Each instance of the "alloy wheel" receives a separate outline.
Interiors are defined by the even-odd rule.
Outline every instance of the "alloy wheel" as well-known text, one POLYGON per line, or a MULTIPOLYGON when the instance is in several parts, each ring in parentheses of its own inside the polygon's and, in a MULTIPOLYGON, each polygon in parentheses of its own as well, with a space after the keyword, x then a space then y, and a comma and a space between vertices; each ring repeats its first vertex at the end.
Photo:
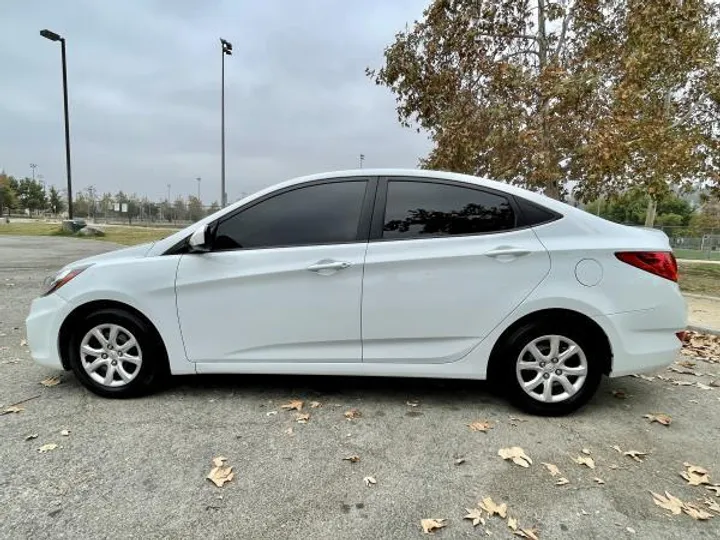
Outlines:
POLYGON ((88 375, 97 383, 107 387, 122 387, 134 380, 140 371, 142 363, 142 351, 136 337, 124 327, 116 324, 100 324, 89 330, 85 335, 80 344, 80 354, 81 364, 88 375))

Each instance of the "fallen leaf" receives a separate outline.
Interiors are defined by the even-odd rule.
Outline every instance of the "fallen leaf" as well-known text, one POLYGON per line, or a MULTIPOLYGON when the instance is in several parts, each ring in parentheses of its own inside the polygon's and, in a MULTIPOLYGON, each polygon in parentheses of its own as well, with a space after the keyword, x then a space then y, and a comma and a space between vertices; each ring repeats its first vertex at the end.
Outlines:
POLYGON ((679 474, 691 485, 695 486, 712 484, 711 483, 708 476, 708 471, 704 468, 693 465, 686 462, 684 465, 687 469, 679 474))
POLYGON ((620 399, 626 399, 630 396, 623 390, 612 390, 611 392, 614 397, 620 399))
POLYGON ((622 452, 621 448, 617 445, 612 446, 610 447, 615 450, 619 453, 623 453, 622 452))
POLYGON ((653 495, 653 499, 654 503, 664 509, 668 510, 674 515, 679 515, 683 510, 684 503, 679 499, 673 496, 666 491, 664 496, 658 494, 651 491, 650 493, 653 495))
POLYGON ((626 531, 632 534, 635 534, 636 532, 636 530, 634 528, 630 527, 626 527, 626 531))
POLYGON ((344 457, 343 460, 348 461, 351 463, 356 463, 360 461, 360 457, 357 455, 350 455, 352 456, 344 457))
POLYGON ((442 519, 436 518, 438 519, 421 519, 421 526, 424 533, 432 533, 437 530, 446 526, 446 519, 442 519))
POLYGON ((576 458, 572 458, 574 462, 580 465, 584 465, 590 468, 591 469, 595 469, 595 464, 593 458, 586 456, 579 456, 576 458))
POLYGON ((462 465, 467 460, 464 458, 457 458, 459 459, 455 459, 454 464, 457 466, 462 465))
POLYGON ((492 423, 486 420, 481 421, 475 421, 467 425, 471 431, 478 432, 476 431, 486 432, 493 427, 492 423))
POLYGON ((301 400, 293 400, 288 403, 283 405, 281 405, 281 408, 285 410, 295 410, 299 411, 302 410, 304 402, 301 400))
POLYGON ((292 436, 293 434, 293 429, 292 427, 289 427, 284 431, 287 435, 292 436))
POLYGON ((46 453, 51 451, 57 448, 58 446, 57 444, 53 443, 48 443, 38 448, 38 452, 41 453, 46 453))
POLYGON ((507 520, 507 524, 508 526, 512 531, 516 531, 518 528, 516 519, 508 516, 507 520))
POLYGON ((673 384, 677 386, 694 386, 695 384, 694 382, 688 381, 683 381, 675 380, 677 381, 673 381, 673 384))
POLYGON ((668 415, 661 413, 656 413, 652 414, 645 414, 643 417, 650 420, 650 423, 656 422, 663 425, 668 426, 672 423, 672 418, 668 415))
POLYGON ((307 424, 309 421, 310 417, 310 413, 297 413, 295 417, 297 422, 303 424, 307 424))
POLYGON ((713 517, 713 515, 701 508, 693 504, 689 503, 684 503, 683 510, 686 514, 690 516, 696 520, 707 520, 713 517))
POLYGON ((696 362, 691 361, 687 360, 682 360, 675 363, 679 364, 678 365, 689 368, 695 367, 697 365, 696 362))
POLYGON ((21 339, 20 344, 21 347, 27 346, 27 340, 25 339, 21 339))
POLYGON ((520 529, 513 532, 514 535, 531 540, 539 540, 537 533, 538 533, 537 529, 533 528, 534 529, 520 529))
POLYGON ((713 388, 712 387, 707 385, 700 382, 696 382, 695 385, 697 387, 704 390, 713 390, 713 388))
POLYGON ((649 382, 650 382, 654 381, 655 377, 651 376, 649 376, 642 374, 638 374, 637 377, 649 382))
POLYGON ((487 512, 490 516, 497 515, 503 519, 507 518, 507 504, 503 503, 499 505, 494 502, 491 497, 486 497, 479 503, 479 507, 487 512))
POLYGON ((643 462, 643 457, 647 455, 647 453, 634 450, 628 450, 630 451, 623 452, 623 455, 631 457, 634 460, 638 462, 643 462))
POLYGON ((720 379, 718 379, 710 382, 710 386, 715 387, 720 387, 720 379))
POLYGON ((226 483, 232 481, 234 477, 233 468, 225 464, 227 458, 221 456, 213 458, 212 463, 213 463, 213 467, 206 478, 212 482, 218 487, 222 487, 226 483))
POLYGON ((693 370, 681 367, 678 367, 672 366, 668 368, 669 371, 681 374, 699 376, 699 374, 693 370))
POLYGON ((417 401, 406 401, 406 405, 411 407, 415 407, 419 406, 419 402, 417 401))
POLYGON ((51 376, 44 379, 39 383, 43 385, 43 386, 48 387, 52 387, 56 386, 60 383, 62 379, 59 377, 55 376, 51 376))
POLYGON ((616 464, 612 464, 608 467, 612 470, 614 470, 618 469, 618 465, 616 464))
POLYGON ((277 415, 278 411, 274 410, 272 411, 270 411, 266 412, 266 416, 268 417, 272 416, 277 415))
POLYGON ((345 419, 346 417, 349 421, 350 420, 361 417, 362 415, 360 411, 356 408, 352 408, 344 413, 345 419))
POLYGON ((554 477, 561 474, 560 470, 559 469, 555 464, 544 462, 542 462, 542 465, 544 465, 553 477, 554 477))
POLYGON ((555 483, 555 485, 560 486, 565 485, 569 483, 569 481, 568 479, 564 477, 560 477, 555 483))
POLYGON ((363 481, 367 487, 370 487, 377 484, 377 482, 375 478, 370 476, 367 476, 363 478, 363 481))
POLYGON ((485 525, 485 521, 482 515, 482 509, 476 508, 470 509, 466 508, 467 514, 462 518, 467 519, 472 521, 472 525, 475 527, 479 524, 485 525))
POLYGON ((316 401, 311 401, 309 404, 310 408, 319 408, 323 405, 320 402, 316 401))
POLYGON ((586 516, 590 515, 590 513, 583 509, 582 508, 580 514, 577 515, 582 515, 586 516))
POLYGON ((708 506, 709 509, 719 514, 720 514, 720 504, 719 504, 711 499, 704 499, 704 503, 708 506))
POLYGON ((70 430, 66 429, 64 429, 60 431, 60 435, 63 436, 69 436, 70 434, 70 430))
POLYGON ((2 411, 3 416, 4 414, 19 413, 25 410, 23 407, 15 406, 10 406, 6 408, 2 411))
POLYGON ((39 434, 35 433, 36 434, 30 434, 26 436, 25 436, 24 440, 26 441, 31 440, 38 438, 39 434))
POLYGON ((525 454, 524 450, 520 447, 512 447, 508 448, 503 448, 498 451, 498 455, 505 460, 512 460, 516 464, 525 468, 529 467, 532 463, 531 458, 525 454))
POLYGON ((598 477, 595 477, 594 480, 596 483, 600 485, 605 484, 604 480, 598 477))
POLYGON ((706 486, 706 489, 714 493, 716 497, 720 497, 720 484, 714 484, 712 485, 706 486))
POLYGON ((660 380, 664 381, 669 382, 673 381, 673 379, 669 377, 661 375, 657 375, 657 378, 660 380))
POLYGON ((583 454, 590 455, 591 453, 590 449, 584 448, 581 451, 583 454))

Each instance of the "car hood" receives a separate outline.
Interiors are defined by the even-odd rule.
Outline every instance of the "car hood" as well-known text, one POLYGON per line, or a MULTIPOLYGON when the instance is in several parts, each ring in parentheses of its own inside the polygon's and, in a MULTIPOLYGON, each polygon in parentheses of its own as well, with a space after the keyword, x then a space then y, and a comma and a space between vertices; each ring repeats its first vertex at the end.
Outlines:
POLYGON ((75 261, 64 268, 70 268, 85 265, 91 263, 103 262, 111 260, 124 259, 141 258, 145 257, 154 244, 154 241, 142 244, 116 250, 75 261))

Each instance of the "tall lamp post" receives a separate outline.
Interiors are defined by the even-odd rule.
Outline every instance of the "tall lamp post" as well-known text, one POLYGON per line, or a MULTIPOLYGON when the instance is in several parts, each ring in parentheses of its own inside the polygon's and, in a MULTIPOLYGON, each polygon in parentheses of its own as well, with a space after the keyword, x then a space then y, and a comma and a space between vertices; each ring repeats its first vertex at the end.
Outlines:
POLYGON ((197 196, 199 202, 201 199, 201 177, 197 177, 196 179, 197 183, 197 196))
POLYGON ((363 163, 365 159, 365 155, 364 154, 360 154, 359 157, 360 167, 362 170, 363 166, 363 163))
POLYGON ((37 167, 37 164, 33 163, 30 163, 29 165, 32 171, 32 180, 35 181, 35 171, 37 167))
POLYGON ((40 35, 45 38, 52 41, 60 41, 61 47, 62 74, 63 82, 64 116, 65 140, 67 183, 68 218, 73 220, 72 184, 70 148, 69 123, 68 91, 67 78, 66 49, 66 43, 65 38, 47 29, 40 30, 40 35))
POLYGON ((221 206, 225 207, 227 203, 227 199, 225 173, 225 83, 225 55, 232 55, 232 44, 224 39, 220 38, 221 46, 222 65, 221 72, 221 206))

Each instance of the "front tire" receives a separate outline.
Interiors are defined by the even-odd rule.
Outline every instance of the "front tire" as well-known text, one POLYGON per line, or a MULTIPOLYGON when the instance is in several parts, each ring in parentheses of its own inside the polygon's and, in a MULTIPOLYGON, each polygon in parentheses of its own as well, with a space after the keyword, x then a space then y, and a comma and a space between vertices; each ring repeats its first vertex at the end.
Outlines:
POLYGON ((515 330, 507 339, 499 358, 499 374, 511 401, 526 412, 544 416, 560 416, 575 412, 590 400, 599 386, 606 361, 604 348, 595 343, 590 333, 568 321, 530 323, 515 330))
POLYGON ((132 313, 121 309, 108 308, 95 311, 82 318, 76 325, 70 338, 68 354, 70 366, 78 379, 86 388, 101 396, 111 398, 124 398, 135 397, 147 394, 156 389, 163 377, 167 372, 167 361, 164 347, 155 329, 144 320, 132 313))

